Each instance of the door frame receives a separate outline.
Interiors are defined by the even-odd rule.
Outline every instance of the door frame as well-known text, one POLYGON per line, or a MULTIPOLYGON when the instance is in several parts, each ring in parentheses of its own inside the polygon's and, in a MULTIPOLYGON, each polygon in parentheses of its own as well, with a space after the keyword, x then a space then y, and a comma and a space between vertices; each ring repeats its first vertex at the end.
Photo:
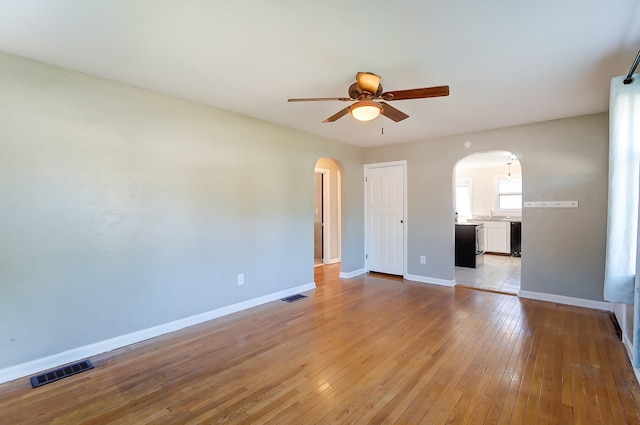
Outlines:
POLYGON ((407 160, 394 161, 379 163, 364 164, 364 177, 363 182, 364 186, 364 206, 365 244, 364 263, 366 272, 370 272, 368 255, 367 254, 370 249, 370 236, 368 230, 369 221, 368 220, 368 198, 369 196, 367 188, 368 171, 371 169, 401 166, 403 178, 403 231, 403 277, 408 276, 407 265, 407 256, 408 242, 407 238, 408 232, 408 203, 407 180, 407 160))
POLYGON ((331 264, 331 259, 330 253, 331 249, 331 223, 330 218, 331 214, 330 203, 330 170, 328 169, 316 167, 314 172, 322 174, 322 224, 323 222, 322 231, 323 236, 322 245, 322 257, 323 264, 331 264))

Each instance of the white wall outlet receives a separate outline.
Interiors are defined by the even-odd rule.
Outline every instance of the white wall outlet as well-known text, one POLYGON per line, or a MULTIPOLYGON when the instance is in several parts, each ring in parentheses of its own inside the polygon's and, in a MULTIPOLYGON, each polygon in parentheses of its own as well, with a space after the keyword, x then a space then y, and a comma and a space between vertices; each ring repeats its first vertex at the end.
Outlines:
POLYGON ((244 285, 244 274, 242 273, 237 275, 237 286, 244 285))
POLYGON ((420 256, 420 264, 426 264, 426 256, 420 256))

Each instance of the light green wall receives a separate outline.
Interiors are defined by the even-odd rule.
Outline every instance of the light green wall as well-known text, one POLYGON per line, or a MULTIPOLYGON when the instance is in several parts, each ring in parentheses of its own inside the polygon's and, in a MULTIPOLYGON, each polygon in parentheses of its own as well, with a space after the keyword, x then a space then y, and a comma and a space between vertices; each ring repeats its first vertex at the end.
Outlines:
POLYGON ((606 224, 608 148, 608 114, 600 114, 507 128, 413 143, 373 148, 366 151, 365 162, 370 163, 404 160, 408 161, 408 244, 407 261, 409 274, 423 277, 450 280, 454 279, 454 247, 453 172, 456 162, 470 154, 505 149, 515 154, 521 162, 523 178, 523 196, 525 201, 579 200, 579 209, 523 209, 522 252, 522 290, 591 300, 602 301, 606 224), (427 265, 419 264, 419 255, 426 255, 427 265), (466 140, 472 141, 470 149, 463 146, 466 140))
POLYGON ((103 80, 0 53, 0 223, 0 369, 258 297, 313 282, 313 178, 316 161, 323 156, 338 159, 343 166, 343 221, 342 272, 349 272, 363 268, 363 153, 361 149, 224 111, 103 80), (236 274, 245 273, 245 286, 236 286, 236 274))

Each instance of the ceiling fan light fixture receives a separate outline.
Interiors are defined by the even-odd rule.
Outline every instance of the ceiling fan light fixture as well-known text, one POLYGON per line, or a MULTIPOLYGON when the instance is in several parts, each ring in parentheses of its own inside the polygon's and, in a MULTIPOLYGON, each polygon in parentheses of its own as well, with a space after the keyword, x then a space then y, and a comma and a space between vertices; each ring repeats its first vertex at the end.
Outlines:
POLYGON ((369 100, 362 100, 352 105, 349 110, 350 114, 356 119, 360 121, 368 121, 372 120, 376 118, 381 114, 383 110, 381 106, 377 103, 369 100))

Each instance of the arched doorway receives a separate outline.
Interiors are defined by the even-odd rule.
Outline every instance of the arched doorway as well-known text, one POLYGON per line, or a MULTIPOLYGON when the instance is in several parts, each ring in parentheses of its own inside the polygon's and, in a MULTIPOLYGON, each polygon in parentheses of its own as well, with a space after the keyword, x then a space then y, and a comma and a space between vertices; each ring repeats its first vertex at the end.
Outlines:
POLYGON ((475 261, 464 261, 457 259, 454 274, 457 285, 509 293, 518 293, 520 289, 521 275, 522 182, 522 169, 518 158, 510 151, 494 151, 469 155, 455 165, 453 178, 455 210, 457 215, 456 226, 456 248, 457 258, 462 258, 460 252, 469 250, 465 245, 463 234, 470 234, 470 227, 474 228, 477 241, 475 261))
POLYGON ((341 254, 340 250, 341 244, 340 236, 341 232, 341 209, 340 198, 341 176, 340 167, 337 162, 329 158, 321 158, 315 163, 314 176, 314 266, 320 266, 326 264, 340 263, 341 254))

